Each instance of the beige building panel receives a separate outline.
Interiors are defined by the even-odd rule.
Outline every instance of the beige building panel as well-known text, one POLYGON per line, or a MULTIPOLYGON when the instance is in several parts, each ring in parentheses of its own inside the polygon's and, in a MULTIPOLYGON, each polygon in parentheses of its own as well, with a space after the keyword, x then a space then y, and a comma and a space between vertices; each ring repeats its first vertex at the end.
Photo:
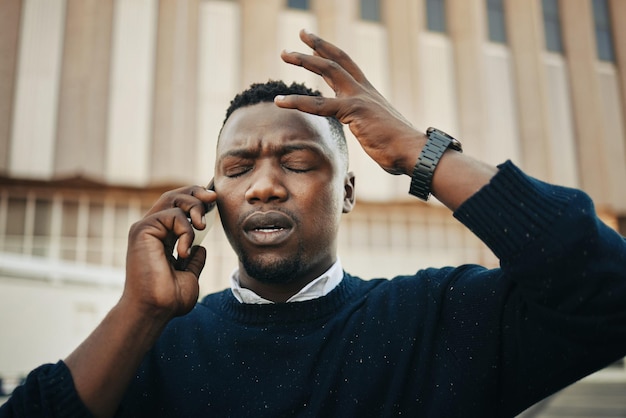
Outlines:
POLYGON ((44 363, 55 362, 66 357, 91 332, 120 297, 122 287, 101 287, 96 290, 90 286, 65 284, 54 286, 49 282, 9 278, 0 274, 0 315, 4 318, 12 318, 12 321, 0 321, 0 334, 3 340, 11 344, 0 344, 0 371, 5 378, 15 378, 24 377, 27 372, 44 363))
POLYGON ((9 166, 10 144, 16 71, 18 54, 19 36, 20 30, 19 26, 22 7, 22 0, 6 0, 0 2, 0 58, 0 102, 0 173, 7 173, 9 166))
POLYGON ((66 0, 26 0, 23 4, 20 34, 20 43, 12 127, 12 134, 10 147, 10 174, 17 177, 48 178, 52 177, 55 146, 57 108, 63 44, 63 37, 66 0))
POLYGON ((389 99, 393 104, 406 118, 414 123, 418 121, 422 112, 419 101, 421 84, 420 63, 424 58, 420 36, 425 25, 423 0, 397 0, 381 2, 381 10, 383 21, 386 27, 388 41, 387 48, 388 63, 390 76, 389 85, 389 99))
POLYGON ((430 126, 435 126, 454 136, 460 136, 460 127, 458 122, 456 85, 454 65, 453 47, 449 37, 438 34, 427 32, 422 34, 420 39, 422 43, 421 49, 423 56, 428 58, 420 61, 419 75, 422 77, 420 81, 421 93, 417 98, 421 103, 419 107, 424 111, 414 123, 422 130, 430 126))
MULTIPOLYGON (((615 52, 618 79, 620 88, 619 89, 622 105, 622 112, 621 117, 622 121, 626 121, 626 40, 626 8, 626 1, 620 0, 608 0, 611 20, 611 26, 613 33, 613 45, 615 52)), ((626 137, 623 141, 626 142, 626 137)))
POLYGON ((603 118, 605 133, 604 141, 606 154, 604 155, 606 179, 608 186, 608 209, 620 213, 626 213, 626 132, 622 118, 624 105, 621 101, 618 76, 613 65, 609 63, 598 63, 598 80, 602 102, 601 114, 603 118))
POLYGON ((389 39, 386 28, 380 24, 372 22, 357 21, 353 24, 354 34, 358 40, 350 52, 351 56, 360 67, 368 79, 383 96, 392 100, 390 84, 389 56, 388 51, 389 39))
POLYGON ((551 176, 545 179, 561 185, 572 187, 579 187, 579 181, 577 147, 572 117, 571 101, 566 63, 561 55, 546 53, 544 57, 544 69, 547 82, 547 95, 548 99, 547 114, 550 129, 548 136, 551 157, 549 168, 551 176))
POLYGON ((510 46, 512 66, 513 87, 516 99, 518 123, 511 127, 519 133, 519 155, 524 167, 530 174, 546 179, 550 178, 550 168, 553 157, 550 152, 549 140, 550 130, 547 117, 548 111, 547 87, 543 65, 544 36, 541 0, 505 0, 504 2, 508 42, 510 46))
MULTIPOLYGON (((307 11, 303 11, 286 9, 281 11, 278 18, 279 23, 278 32, 278 36, 280 40, 278 43, 281 50, 299 51, 308 54, 312 53, 310 49, 300 41, 298 34, 302 28, 317 34, 317 21, 315 15, 307 11)), ((282 62, 279 52, 273 57, 279 64, 279 74, 276 78, 282 80, 289 85, 292 82, 304 82, 308 87, 322 91, 326 94, 332 93, 324 81, 320 77, 305 69, 282 62)), ((256 82, 262 82, 267 81, 263 74, 258 73, 256 82)))
POLYGON ((58 128, 56 138, 55 163, 54 171, 57 176, 85 175, 92 178, 102 179, 104 175, 104 156, 106 148, 106 133, 111 44, 113 1, 89 0, 68 0, 63 49, 63 58, 58 107, 58 128))
POLYGON ((278 78, 280 74, 280 68, 281 62, 279 57, 282 46, 279 41, 279 16, 285 2, 281 0, 239 0, 241 19, 241 43, 240 47, 241 71, 240 87, 242 89, 255 82, 259 82, 259 77, 265 78, 278 78))
MULTIPOLYGON (((526 157, 536 158, 536 155, 522 157, 520 148, 519 125, 517 119, 518 114, 517 110, 516 95, 511 56, 508 49, 501 45, 486 45, 484 51, 486 84, 485 89, 487 125, 481 151, 477 157, 494 165, 500 164, 509 159, 521 166, 525 167, 529 165, 526 157)), ((542 151, 536 150, 537 155, 542 151)))
POLYGON ((150 132, 154 83, 154 69, 157 13, 156 3, 151 0, 116 0, 114 11, 111 60, 111 72, 106 162, 106 181, 113 184, 142 185, 149 183, 150 141, 150 132))
POLYGON ((490 64, 485 58, 485 24, 486 20, 484 0, 454 0, 446 2, 447 21, 449 28, 449 34, 454 55, 454 73, 456 85, 458 116, 458 134, 464 145, 466 151, 473 155, 486 155, 490 147, 488 138, 489 128, 489 86, 492 81, 488 76, 486 65, 490 64))
POLYGON ((577 139, 579 163, 581 179, 581 187, 590 194, 600 208, 610 204, 610 181, 607 177, 606 160, 606 132, 603 117, 600 111, 603 107, 596 67, 595 33, 593 27, 593 18, 591 6, 591 2, 586 0, 562 0, 558 3, 560 7, 563 38, 570 82, 574 125, 577 139))
POLYGON ((196 169, 192 183, 205 185, 214 176, 215 152, 218 136, 228 103, 239 90, 240 68, 239 45, 240 40, 239 9, 236 2, 224 1, 204 1, 199 4, 198 74, 197 115, 196 169))
MULTIPOLYGON (((354 44, 359 41, 354 35, 353 31, 354 29, 353 25, 358 15, 358 0, 311 0, 311 8, 316 17, 318 30, 318 35, 331 42, 341 46, 345 51, 350 51, 354 50, 354 44)), ((288 3, 284 0, 283 4, 288 3)))
POLYGON ((439 205, 422 204, 414 202, 409 205, 400 205, 394 206, 375 204, 357 204, 353 213, 344 216, 339 235, 339 255, 346 270, 351 273, 367 279, 377 277, 388 277, 404 274, 411 274, 422 268, 478 263, 493 267, 497 267, 497 260, 487 247, 452 216, 447 209, 439 205))
POLYGON ((188 183, 193 179, 196 170, 195 163, 197 100, 196 95, 197 87, 198 21, 198 0, 177 1, 173 0, 161 0, 158 4, 157 41, 156 48, 155 81, 153 105, 150 171, 150 180, 151 184, 188 183))

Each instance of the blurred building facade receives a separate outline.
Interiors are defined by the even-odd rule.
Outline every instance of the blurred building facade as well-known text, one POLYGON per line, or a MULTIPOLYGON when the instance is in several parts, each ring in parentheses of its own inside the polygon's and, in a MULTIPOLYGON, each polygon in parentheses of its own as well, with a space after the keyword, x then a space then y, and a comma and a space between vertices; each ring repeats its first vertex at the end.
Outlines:
MULTIPOLYGON (((332 93, 317 76, 282 63, 278 55, 282 49, 308 51, 296 34, 303 27, 339 45, 360 65, 372 83, 419 129, 435 126, 461 139, 468 154, 495 164, 511 159, 532 175, 550 182, 582 188, 593 197, 606 223, 626 235, 626 2, 622 0, 87 0, 5 0, 0 3, 0 316, 0 376, 17 377, 42 362, 63 358, 95 325, 122 293, 127 230, 165 190, 187 184, 206 184, 212 176, 214 150, 226 107, 233 96, 253 82, 277 79, 301 81, 328 94, 332 93)), ((477 263, 496 267, 497 259, 437 202, 421 203, 408 195, 409 179, 389 176, 368 159, 352 138, 350 164, 357 177, 357 208, 344 218, 340 238, 340 255, 346 270, 367 278, 413 272, 422 267, 477 263)), ((204 242, 210 254, 200 282, 203 294, 226 287, 236 260, 218 224, 204 242)), ((626 380, 626 372, 618 365, 604 374, 626 380)))

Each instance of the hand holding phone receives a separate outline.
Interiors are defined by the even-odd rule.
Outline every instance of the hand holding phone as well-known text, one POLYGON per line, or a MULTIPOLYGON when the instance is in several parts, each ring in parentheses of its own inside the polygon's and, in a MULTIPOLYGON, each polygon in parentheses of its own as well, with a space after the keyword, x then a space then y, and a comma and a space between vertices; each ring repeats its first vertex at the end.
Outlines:
MULTIPOLYGON (((217 203, 213 202, 206 207, 206 211, 204 215, 205 223, 205 227, 201 230, 197 229, 192 225, 194 232, 194 239, 192 243, 191 248, 196 246, 200 246, 214 223, 217 215, 216 212, 216 204, 217 203)), ((177 259, 176 268, 179 270, 185 269, 189 258, 179 258, 176 248, 175 250, 175 255, 177 259)), ((214 183, 212 179, 205 189, 214 191, 214 183)), ((191 219, 188 219, 190 223, 191 223, 191 219)))

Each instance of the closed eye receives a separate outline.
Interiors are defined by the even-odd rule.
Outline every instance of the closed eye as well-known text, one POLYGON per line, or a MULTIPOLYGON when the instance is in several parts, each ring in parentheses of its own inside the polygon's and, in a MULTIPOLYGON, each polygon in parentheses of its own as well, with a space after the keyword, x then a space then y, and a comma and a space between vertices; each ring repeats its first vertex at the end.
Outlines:
POLYGON ((251 164, 237 164, 235 165, 230 165, 224 168, 224 174, 226 177, 235 178, 245 174, 251 170, 255 167, 251 164))
POLYGON ((283 164, 283 167, 287 170, 296 173, 304 173, 309 171, 312 169, 309 167, 299 166, 293 165, 289 165, 283 164))
POLYGON ((302 150, 301 149, 293 151, 287 153, 281 157, 281 166, 287 170, 296 173, 302 173, 310 171, 316 168, 319 163, 317 155, 309 150, 302 150))

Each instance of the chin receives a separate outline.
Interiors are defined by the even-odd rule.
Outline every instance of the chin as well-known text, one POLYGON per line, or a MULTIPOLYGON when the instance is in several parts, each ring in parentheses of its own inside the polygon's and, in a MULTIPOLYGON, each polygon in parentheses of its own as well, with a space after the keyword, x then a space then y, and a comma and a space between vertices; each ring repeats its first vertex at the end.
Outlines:
POLYGON ((288 259, 257 260, 252 260, 246 257, 242 257, 241 262, 243 267, 248 275, 261 282, 272 284, 286 284, 296 281, 300 276, 302 264, 300 257, 295 257, 288 259))

